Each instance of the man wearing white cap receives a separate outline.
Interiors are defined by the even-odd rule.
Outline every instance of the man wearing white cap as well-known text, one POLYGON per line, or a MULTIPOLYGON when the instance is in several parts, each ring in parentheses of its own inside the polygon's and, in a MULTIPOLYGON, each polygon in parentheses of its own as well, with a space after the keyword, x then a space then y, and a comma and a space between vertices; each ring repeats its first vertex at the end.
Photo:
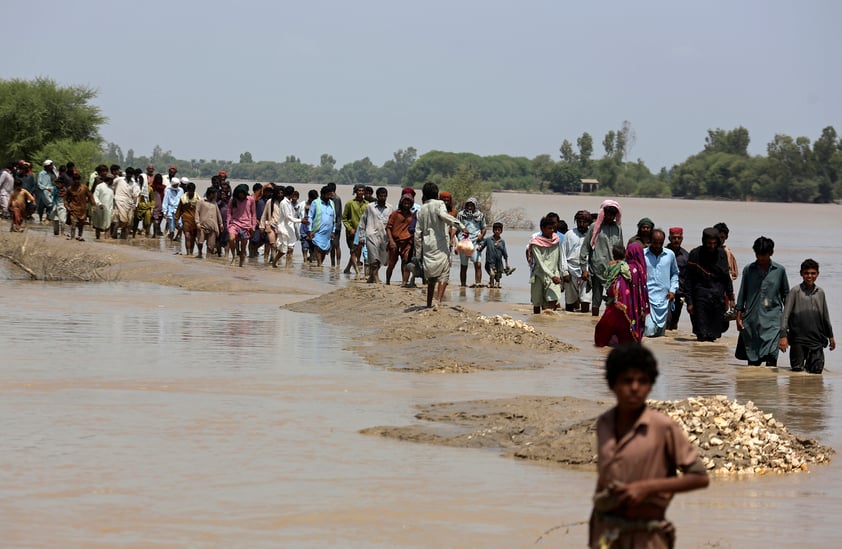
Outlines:
POLYGON ((37 212, 39 219, 39 223, 44 223, 44 218, 45 211, 48 215, 52 207, 52 197, 54 189, 54 183, 57 178, 53 161, 48 159, 43 162, 44 169, 39 173, 37 180, 38 189, 37 202, 37 212))
POLYGON ((13 191, 15 163, 12 162, 5 166, 5 167, 0 173, 0 218, 4 218, 8 216, 8 211, 9 199, 13 191))

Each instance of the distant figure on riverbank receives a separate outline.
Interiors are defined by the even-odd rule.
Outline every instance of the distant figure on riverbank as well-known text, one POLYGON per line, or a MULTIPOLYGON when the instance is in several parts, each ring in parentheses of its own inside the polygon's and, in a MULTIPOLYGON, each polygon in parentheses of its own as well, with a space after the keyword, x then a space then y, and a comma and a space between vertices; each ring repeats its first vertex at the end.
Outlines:
POLYGON ((415 201, 411 194, 407 193, 402 195, 398 203, 398 208, 391 213, 386 226, 387 248, 389 253, 386 274, 386 285, 390 284, 393 271, 399 258, 401 262, 401 287, 409 287, 410 274, 407 265, 412 254, 414 244, 413 235, 410 228, 414 220, 414 213, 412 209, 415 201))
POLYGON ((702 244, 691 251, 688 258, 686 278, 686 296, 687 310, 692 319, 693 329, 698 341, 716 341, 727 327, 724 318, 729 303, 734 303, 733 283, 729 273, 726 252, 722 249, 719 233, 714 227, 703 229, 702 244))
POLYGON ((24 232, 26 220, 35 211, 36 203, 36 197, 31 193, 23 188, 23 183, 20 179, 16 179, 13 184, 13 191, 9 199, 8 208, 11 218, 11 232, 24 232))
POLYGON ((371 283, 380 282, 379 273, 380 266, 388 265, 389 258, 388 245, 388 237, 386 233, 386 227, 390 216, 394 209, 392 205, 387 202, 388 192, 386 188, 380 186, 375 193, 376 201, 369 204, 362 215, 358 228, 358 232, 367 252, 368 277, 367 282, 371 283))
POLYGON ((502 238, 503 224, 499 222, 495 222, 492 226, 492 235, 480 241, 478 250, 481 254, 485 249, 485 269, 489 276, 489 287, 494 288, 500 288, 500 282, 503 274, 510 275, 514 270, 509 267, 508 256, 505 242, 502 238))
POLYGON ((819 275, 819 265, 814 259, 806 259, 801 265, 800 271, 802 283, 791 289, 787 297, 781 321, 781 336, 779 342, 779 351, 786 352, 790 348, 790 363, 793 371, 805 370, 809 373, 821 374, 824 368, 824 357, 823 348, 829 345, 829 351, 835 350, 836 346, 824 291, 814 284, 819 275))
POLYGON ((607 287, 606 306, 605 312, 594 329, 594 342, 597 347, 622 344, 641 341, 649 309, 649 301, 647 287, 647 268, 643 249, 640 243, 634 242, 624 251, 622 244, 616 244, 612 250, 612 260, 606 268, 605 273, 607 287))
POLYGON ((450 251, 452 247, 451 228, 455 228, 459 231, 464 231, 465 227, 458 219, 447 212, 445 203, 438 199, 439 195, 438 187, 435 183, 427 182, 422 188, 422 205, 417 214, 417 220, 414 233, 414 256, 422 265, 427 286, 426 303, 428 308, 433 307, 434 297, 437 305, 442 302, 449 278, 451 263, 450 251))
POLYGON ((665 233, 662 229, 654 229, 651 234, 651 242, 644 252, 647 276, 647 286, 649 302, 649 313, 646 318, 645 336, 650 337, 659 337, 664 335, 669 311, 674 302, 675 294, 678 290, 679 276, 678 266, 674 253, 664 247, 665 233))
POLYGON ((628 244, 635 242, 639 242, 645 249, 649 246, 652 240, 652 233, 654 229, 654 223, 649 217, 645 217, 640 219, 637 225, 637 233, 628 240, 628 244))
POLYGON ((217 190, 213 185, 205 191, 205 199, 196 203, 196 214, 195 219, 197 227, 197 232, 196 239, 198 250, 197 257, 202 259, 204 243, 207 242, 207 255, 209 256, 215 252, 217 245, 217 240, 224 224, 221 213, 216 202, 217 190))
POLYGON ((533 236, 529 243, 529 255, 531 259, 530 291, 533 314, 540 314, 542 310, 556 310, 559 306, 559 302, 562 296, 559 239, 556 229, 555 221, 546 216, 541 219, 540 224, 541 234, 533 236))
POLYGON ((738 264, 734 255, 726 245, 726 241, 728 240, 730 231, 727 225, 723 222, 720 222, 713 226, 719 233, 721 245, 722 249, 725 251, 728 261, 729 272, 732 280, 736 280, 739 274, 738 264))
POLYGON ((605 273, 608 264, 612 259, 612 251, 615 244, 625 245, 621 224, 622 214, 620 206, 616 201, 606 200, 602 202, 596 221, 589 228, 580 251, 580 263, 582 267, 582 278, 591 284, 592 290, 592 299, 591 312, 593 316, 599 316, 599 309, 605 295, 607 287, 605 273))
POLYGON ((774 252, 774 240, 761 236, 753 244, 756 260, 744 268, 736 304, 738 331, 742 332, 739 337, 737 355, 740 355, 741 343, 745 350, 744 356, 737 356, 738 359, 747 360, 749 366, 756 366, 763 362, 768 366, 777 366, 782 310, 789 291, 789 286, 785 268, 771 259, 774 252))
POLYGON ((475 281, 472 287, 480 287, 482 283, 482 274, 481 259, 478 249, 477 251, 478 242, 485 238, 487 224, 485 214, 479 210, 478 202, 475 197, 468 198, 462 210, 458 212, 457 219, 467 228, 468 238, 474 246, 474 252, 470 257, 463 254, 458 254, 460 258, 460 286, 465 287, 467 283, 467 272, 469 263, 474 265, 475 281))
POLYGON ((675 527, 664 515, 674 494, 708 487, 709 481, 706 469, 697 452, 680 426, 668 416, 647 407, 646 400, 658 376, 657 362, 653 354, 638 342, 612 349, 605 362, 606 381, 616 398, 616 405, 597 419, 597 460, 598 478, 589 529, 589 548, 600 549, 609 547, 626 548, 673 548, 675 541, 675 527))
POLYGON ((567 232, 561 246, 562 274, 564 284, 565 300, 565 310, 572 312, 578 310, 584 313, 589 312, 591 300, 591 285, 582 275, 583 271, 587 269, 587 265, 580 262, 580 254, 588 229, 593 219, 591 213, 585 210, 580 210, 574 215, 575 228, 567 232))
POLYGON ((686 279, 687 265, 689 258, 689 252, 682 247, 683 239, 683 227, 671 227, 669 230, 669 243, 667 246, 675 255, 679 273, 679 279, 678 288, 672 305, 669 310, 666 329, 669 330, 677 330, 680 317, 686 292, 686 279))

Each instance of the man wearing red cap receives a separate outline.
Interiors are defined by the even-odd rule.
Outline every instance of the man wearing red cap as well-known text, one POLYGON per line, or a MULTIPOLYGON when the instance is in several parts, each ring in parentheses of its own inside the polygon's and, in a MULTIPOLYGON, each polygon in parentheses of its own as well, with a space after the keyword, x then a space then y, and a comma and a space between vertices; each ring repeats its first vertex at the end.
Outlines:
POLYGON ((178 170, 177 166, 171 165, 168 169, 168 174, 164 179, 164 183, 168 189, 172 183, 172 179, 175 178, 176 174, 178 170))
POLYGON ((668 237, 669 243, 666 247, 674 253, 678 267, 679 273, 679 282, 678 289, 674 296, 673 305, 668 312, 666 330, 677 330, 679 320, 684 303, 686 270, 689 257, 689 252, 681 246, 683 239, 683 227, 670 227, 668 237))

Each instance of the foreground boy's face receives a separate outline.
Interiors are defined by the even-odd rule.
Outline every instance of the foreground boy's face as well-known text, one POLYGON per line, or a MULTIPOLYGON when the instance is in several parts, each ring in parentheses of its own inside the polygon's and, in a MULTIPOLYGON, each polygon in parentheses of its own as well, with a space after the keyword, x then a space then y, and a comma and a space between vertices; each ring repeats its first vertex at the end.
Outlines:
POLYGON ((625 371, 618 377, 612 389, 617 399, 617 404, 619 408, 628 409, 635 409, 643 406, 652 388, 652 383, 648 375, 641 370, 633 368, 625 371))

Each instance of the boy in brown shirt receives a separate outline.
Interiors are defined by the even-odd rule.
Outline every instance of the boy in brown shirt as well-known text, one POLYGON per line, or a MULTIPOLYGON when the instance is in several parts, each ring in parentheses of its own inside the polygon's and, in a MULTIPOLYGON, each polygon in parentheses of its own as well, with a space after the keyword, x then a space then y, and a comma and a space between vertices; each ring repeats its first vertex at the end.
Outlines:
POLYGON ((401 260, 402 287, 407 287, 409 278, 409 271, 407 266, 414 243, 413 237, 409 230, 413 217, 412 206, 414 202, 412 194, 406 193, 400 199, 398 209, 391 213, 387 221, 386 230, 388 241, 389 260, 386 273, 386 285, 390 284, 391 277, 399 256, 401 260))
POLYGON ((35 197, 28 191, 23 188, 23 182, 19 179, 15 179, 13 186, 13 191, 9 199, 8 210, 10 212, 12 221, 11 226, 11 232, 22 232, 24 229, 25 221, 31 214, 34 210, 34 205, 37 203, 35 197), (28 208, 29 204, 33 205, 28 208))
POLYGON ((706 487, 709 481, 705 468, 696 451, 678 424, 666 415, 648 408, 645 402, 658 375, 657 362, 650 351, 637 342, 616 347, 606 359, 606 378, 618 404, 597 419, 598 480, 589 532, 589 547, 603 549, 657 549, 675 547, 675 528, 665 517, 665 512, 674 494, 706 487))
POLYGON ((82 234, 88 213, 88 206, 92 207, 95 205, 92 194, 88 187, 81 184, 81 175, 75 172, 72 176, 71 185, 67 188, 65 198, 65 206, 67 210, 67 223, 69 227, 69 234, 67 238, 71 239, 75 237, 77 241, 84 241, 82 234))

